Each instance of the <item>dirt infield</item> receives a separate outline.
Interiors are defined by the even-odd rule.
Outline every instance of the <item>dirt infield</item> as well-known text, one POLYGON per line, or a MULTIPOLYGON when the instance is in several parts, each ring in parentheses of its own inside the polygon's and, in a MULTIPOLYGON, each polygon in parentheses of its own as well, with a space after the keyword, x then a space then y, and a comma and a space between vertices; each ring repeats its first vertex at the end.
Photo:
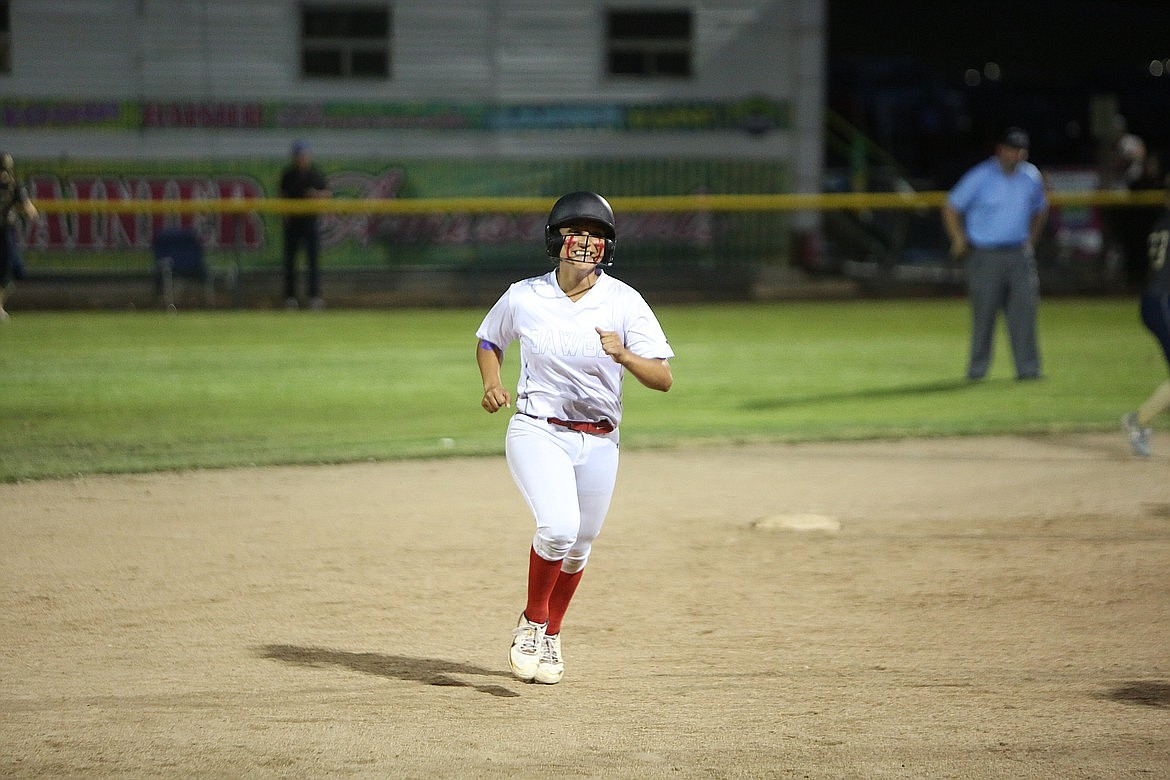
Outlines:
POLYGON ((530 522, 501 457, 328 467, 212 471, 0 485, 4 638, 0 645, 0 774, 7 776, 491 777, 1140 778, 1170 777, 1170 457, 1133 460, 1120 436, 1101 435, 625 452, 616 501, 564 628, 567 675, 559 686, 524 685, 507 674, 506 649, 522 600, 530 522))

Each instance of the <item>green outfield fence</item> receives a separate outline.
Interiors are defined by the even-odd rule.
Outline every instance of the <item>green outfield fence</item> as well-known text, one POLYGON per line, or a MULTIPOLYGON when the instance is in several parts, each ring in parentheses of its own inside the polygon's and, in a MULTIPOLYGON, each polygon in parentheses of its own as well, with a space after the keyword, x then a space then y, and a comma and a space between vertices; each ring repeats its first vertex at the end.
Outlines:
MULTIPOLYGON (((99 277, 145 277, 151 273, 150 238, 163 227, 188 227, 201 237, 214 264, 230 265, 234 276, 277 277, 280 266, 280 219, 287 214, 322 214, 324 273, 415 271, 518 274, 538 258, 544 218, 555 197, 478 194, 458 197, 411 195, 423 187, 394 186, 392 169, 373 174, 336 171, 329 176, 336 197, 313 201, 270 198, 253 173, 228 171, 211 176, 142 173, 109 178, 97 173, 68 181, 38 179, 33 196, 43 218, 24 227, 22 240, 28 273, 42 288, 56 281, 83 284, 99 277), (385 197, 356 197, 349 193, 379 193, 385 197)), ((724 283, 723 299, 745 296, 759 270, 793 268, 871 279, 907 264, 922 278, 954 282, 961 271, 947 264, 938 211, 946 192, 913 192, 616 194, 609 197, 619 220, 622 270, 650 275, 670 273, 697 290, 724 283)), ((1082 246, 1078 235, 1099 229, 1100 209, 1157 208, 1167 197, 1162 190, 1131 192, 1054 190, 1049 193, 1054 214, 1050 253, 1045 261, 1061 279, 1084 278, 1076 293, 1100 286, 1100 250, 1082 246)), ((737 164, 718 170, 718 178, 759 187, 779 185, 787 176, 779 167, 755 173, 737 164)), ((714 174, 706 170, 686 187, 701 188, 714 174)), ((638 187, 666 188, 656 176, 649 176, 638 187)), ((430 189, 451 188, 451 180, 430 189)))
MULTIPOLYGON (((786 163, 774 161, 660 159, 650 160, 545 161, 348 159, 321 161, 334 197, 326 201, 290 202, 274 198, 283 163, 281 159, 137 161, 30 160, 21 166, 33 197, 47 218, 25 229, 25 244, 43 273, 137 271, 157 229, 179 225, 196 230, 211 253, 231 251, 243 269, 272 270, 280 266, 280 216, 311 210, 320 212, 326 269, 452 268, 512 263, 538 249, 545 216, 556 196, 575 189, 592 189, 608 196, 684 196, 715 192, 762 193, 791 191, 793 182, 786 163)), ((620 213, 623 256, 648 267, 684 255, 690 263, 728 265, 784 256, 789 216, 781 211, 697 209, 664 201, 661 209, 620 213)))
MULTIPOLYGON (((526 197, 450 197, 397 200, 373 199, 331 199, 313 200, 270 198, 239 198, 183 200, 58 200, 39 204, 43 212, 66 214, 141 214, 158 215, 181 214, 382 214, 413 215, 455 212, 512 214, 523 213, 545 214, 553 202, 550 198, 526 197)), ((664 196, 616 196, 608 198, 617 213, 784 212, 799 211, 939 208, 944 203, 947 192, 873 193, 704 194, 664 196)), ((1134 191, 1049 192, 1051 205, 1061 207, 1123 207, 1162 204, 1166 198, 1165 190, 1134 191)))

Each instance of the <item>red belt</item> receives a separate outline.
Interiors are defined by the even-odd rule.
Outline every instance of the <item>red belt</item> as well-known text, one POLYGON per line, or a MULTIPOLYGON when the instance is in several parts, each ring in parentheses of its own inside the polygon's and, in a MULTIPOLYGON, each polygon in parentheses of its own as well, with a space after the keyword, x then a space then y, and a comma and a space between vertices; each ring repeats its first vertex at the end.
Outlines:
POLYGON ((549 423, 570 429, 578 432, 590 434, 607 434, 614 431, 614 426, 609 420, 602 420, 597 422, 585 421, 568 421, 553 417, 545 418, 541 418, 526 414, 524 415, 537 419, 544 419, 549 423))

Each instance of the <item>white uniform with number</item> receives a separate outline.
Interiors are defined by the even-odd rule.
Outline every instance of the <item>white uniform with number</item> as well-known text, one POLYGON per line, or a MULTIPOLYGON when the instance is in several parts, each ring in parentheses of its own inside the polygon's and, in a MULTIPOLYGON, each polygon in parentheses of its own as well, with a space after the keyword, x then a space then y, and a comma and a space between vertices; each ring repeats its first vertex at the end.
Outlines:
POLYGON ((562 569, 570 574, 583 568, 608 510, 616 480, 624 369, 603 351, 596 328, 618 333, 627 349, 645 358, 669 359, 675 356, 652 310, 639 293, 625 283, 602 273, 584 296, 574 303, 559 287, 555 269, 545 275, 513 283, 486 316, 475 335, 505 351, 513 342, 520 341, 521 367, 515 402, 517 412, 510 421, 506 438, 506 456, 513 478, 533 513, 537 527, 532 547, 545 560, 563 560, 562 569), (585 434, 546 421, 550 418, 590 422, 609 421, 615 429, 609 434, 585 434))

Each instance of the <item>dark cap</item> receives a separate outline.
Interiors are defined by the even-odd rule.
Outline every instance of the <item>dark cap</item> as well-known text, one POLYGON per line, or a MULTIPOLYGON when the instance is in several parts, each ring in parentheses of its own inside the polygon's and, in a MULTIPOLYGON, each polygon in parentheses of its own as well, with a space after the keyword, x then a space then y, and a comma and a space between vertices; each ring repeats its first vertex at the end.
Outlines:
POLYGON ((311 151, 310 150, 310 146, 305 140, 295 140, 291 148, 291 153, 295 155, 311 151))
POLYGON ((1010 127, 1005 131, 1000 140, 1001 144, 1019 149, 1028 149, 1030 144, 1030 140, 1027 132, 1018 127, 1010 127))

